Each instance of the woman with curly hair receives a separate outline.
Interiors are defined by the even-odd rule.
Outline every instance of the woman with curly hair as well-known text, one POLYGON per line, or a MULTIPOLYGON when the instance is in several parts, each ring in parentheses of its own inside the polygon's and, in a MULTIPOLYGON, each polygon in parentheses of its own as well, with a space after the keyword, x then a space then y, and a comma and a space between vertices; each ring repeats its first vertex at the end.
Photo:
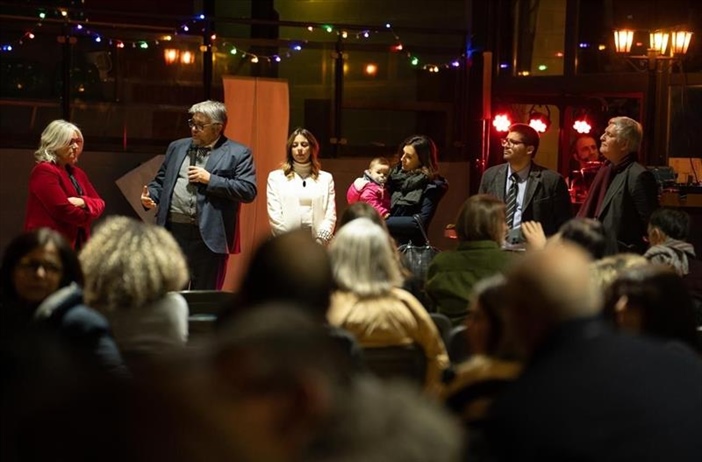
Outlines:
POLYGON ((129 358, 149 356, 166 352, 186 344, 188 333, 188 306, 184 298, 176 292, 184 287, 188 280, 187 264, 183 253, 175 240, 166 229, 126 217, 116 216, 109 218, 97 228, 95 234, 80 254, 80 259, 85 275, 85 300, 92 307, 103 313, 109 320, 117 343, 124 355, 129 358))

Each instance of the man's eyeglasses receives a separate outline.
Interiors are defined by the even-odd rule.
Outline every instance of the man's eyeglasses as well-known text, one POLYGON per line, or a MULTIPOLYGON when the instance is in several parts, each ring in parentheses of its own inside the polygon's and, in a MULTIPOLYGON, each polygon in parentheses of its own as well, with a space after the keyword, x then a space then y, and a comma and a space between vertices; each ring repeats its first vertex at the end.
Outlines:
POLYGON ((218 123, 212 123, 202 124, 194 122, 193 119, 188 119, 187 123, 188 123, 189 128, 193 129, 193 128, 197 130, 198 131, 202 131, 207 127, 213 125, 220 124, 218 123))
POLYGON ((501 145, 504 147, 509 145, 511 147, 522 144, 526 144, 522 141, 520 141, 507 138, 502 138, 501 141, 501 145))

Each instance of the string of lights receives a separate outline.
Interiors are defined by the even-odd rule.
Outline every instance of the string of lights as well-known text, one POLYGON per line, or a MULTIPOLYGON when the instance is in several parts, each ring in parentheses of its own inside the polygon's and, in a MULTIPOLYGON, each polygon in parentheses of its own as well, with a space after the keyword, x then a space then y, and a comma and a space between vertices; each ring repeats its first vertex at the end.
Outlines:
MULTIPOLYGON (((117 47, 147 50, 151 47, 165 47, 164 54, 167 61, 176 59, 178 55, 188 57, 180 62, 189 63, 194 62, 193 50, 180 50, 173 48, 177 38, 188 39, 200 37, 199 51, 204 52, 210 49, 226 55, 236 56, 254 63, 279 63, 292 57, 309 43, 309 39, 289 40, 287 47, 280 47, 277 53, 265 54, 254 52, 232 39, 219 39, 215 33, 208 35, 208 26, 212 20, 203 14, 196 15, 176 27, 169 33, 159 34, 155 37, 134 39, 121 36, 114 31, 103 32, 82 13, 58 8, 52 11, 42 10, 36 12, 37 21, 33 27, 28 27, 16 40, 0 44, 0 52, 6 53, 14 51, 19 47, 36 38, 39 29, 47 22, 61 21, 70 26, 70 35, 72 39, 84 39, 117 47), (210 41, 202 41, 204 35, 210 41)), ((390 36, 392 42, 389 51, 403 55, 412 67, 435 73, 443 69, 456 69, 470 65, 470 51, 468 45, 463 53, 445 62, 438 62, 425 59, 406 45, 389 22, 381 26, 354 31, 345 27, 332 24, 318 25, 308 25, 306 29, 308 33, 320 31, 336 35, 337 39, 362 41, 375 37, 390 36)))

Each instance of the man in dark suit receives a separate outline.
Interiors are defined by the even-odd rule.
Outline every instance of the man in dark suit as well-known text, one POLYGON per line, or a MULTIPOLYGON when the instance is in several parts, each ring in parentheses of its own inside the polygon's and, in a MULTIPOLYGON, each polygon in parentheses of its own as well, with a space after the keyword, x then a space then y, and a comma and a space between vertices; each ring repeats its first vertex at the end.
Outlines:
POLYGON ((252 202, 257 194, 254 162, 250 148, 226 138, 223 134, 227 121, 226 108, 222 102, 205 101, 194 105, 188 110, 192 117, 189 121, 192 137, 174 141, 168 147, 164 161, 153 181, 143 188, 141 199, 144 208, 159 207, 156 217, 157 223, 168 228, 181 246, 188 260, 191 274, 190 290, 221 289, 224 278, 229 253, 239 253, 238 219, 240 204, 252 202))
POLYGON ((579 217, 594 218, 602 222, 608 234, 608 253, 627 252, 644 253, 647 247, 645 239, 650 215, 658 207, 657 184, 653 174, 636 161, 643 134, 641 125, 636 121, 627 117, 616 117, 611 119, 601 138, 600 151, 608 161, 598 172, 594 179, 587 198, 578 213, 579 217))
POLYGON ((507 274, 507 321, 517 345, 527 360, 524 371, 495 401, 485 430, 495 461, 580 461, 665 461, 690 462, 702 460, 702 361, 696 353, 683 346, 670 347, 650 339, 617 333, 600 318, 601 295, 590 276, 588 259, 583 250, 571 244, 559 244, 525 255, 507 274))
POLYGON ((540 166, 533 162, 539 147, 539 134, 527 124, 512 124, 506 137, 502 140, 503 154, 506 163, 488 168, 483 174, 479 188, 479 193, 492 195, 507 203, 507 216, 509 229, 518 230, 522 222, 531 221, 540 222, 546 236, 555 234, 560 226, 572 217, 570 197, 564 178, 558 173, 540 166), (516 200, 513 213, 510 213, 510 190, 513 186, 515 175, 516 173, 516 200))

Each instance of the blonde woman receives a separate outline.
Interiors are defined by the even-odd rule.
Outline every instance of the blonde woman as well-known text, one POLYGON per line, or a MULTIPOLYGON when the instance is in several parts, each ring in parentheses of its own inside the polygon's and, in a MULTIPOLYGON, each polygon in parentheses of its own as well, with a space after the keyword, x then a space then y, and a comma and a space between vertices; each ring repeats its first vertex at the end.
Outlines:
POLYGON ((320 244, 327 244, 333 235, 336 222, 336 214, 334 180, 331 174, 322 170, 318 158, 319 144, 315 137, 307 129, 297 128, 289 137, 286 147, 286 159, 280 168, 269 173, 267 184, 267 209, 271 231, 274 236, 298 228, 309 228, 312 235, 320 244))
POLYGON ((79 256, 85 273, 85 300, 87 304, 103 313, 110 321, 115 339, 125 357, 130 358, 157 355, 185 345, 188 335, 188 306, 184 298, 175 292, 183 288, 189 279, 186 260, 178 244, 168 231, 161 227, 141 222, 127 217, 116 216, 108 218, 99 228, 79 256))
POLYGON ((34 156, 37 163, 30 174, 29 191, 24 228, 27 231, 43 227, 54 229, 65 236, 74 249, 80 249, 89 237, 91 224, 102 215, 105 205, 83 170, 76 166, 83 149, 84 141, 82 133, 77 126, 64 120, 53 120, 42 133, 39 147, 34 156))
POLYGON ((333 294, 328 317, 330 324, 343 328, 354 334, 361 346, 367 348, 408 345, 415 343, 423 349, 427 360, 425 387, 428 392, 435 393, 441 389, 440 382, 441 373, 449 364, 447 352, 436 326, 423 305, 410 293, 400 288, 404 280, 386 230, 366 218, 357 218, 344 225, 338 232, 329 247, 335 281, 338 288, 333 294))

